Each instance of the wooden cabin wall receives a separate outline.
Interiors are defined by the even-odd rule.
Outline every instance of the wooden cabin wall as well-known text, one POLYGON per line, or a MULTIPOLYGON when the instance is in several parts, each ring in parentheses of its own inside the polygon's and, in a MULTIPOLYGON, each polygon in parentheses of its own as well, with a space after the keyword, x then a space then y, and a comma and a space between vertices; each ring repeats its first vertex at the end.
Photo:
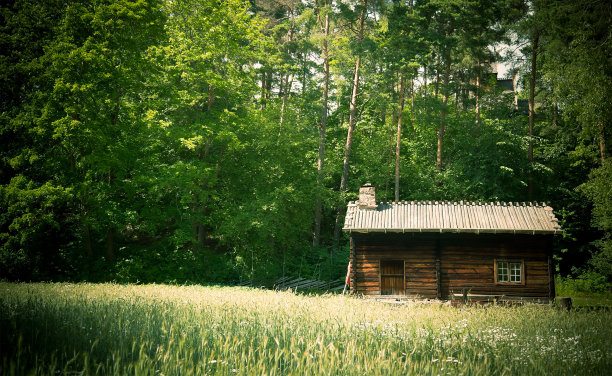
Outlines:
POLYGON ((446 297, 462 292, 464 288, 468 290, 470 294, 481 295, 502 295, 508 297, 548 298, 550 294, 550 286, 548 260, 549 253, 552 249, 551 237, 527 235, 477 235, 473 237, 462 236, 454 239, 448 238, 442 239, 440 243, 441 273, 441 294, 446 297), (521 260, 524 264, 524 284, 495 284, 494 265, 496 259, 521 260))
POLYGON ((406 237, 389 234, 392 236, 381 236, 374 234, 374 236, 357 236, 353 237, 354 257, 354 286, 355 292, 366 295, 380 295, 380 260, 404 260, 405 278, 405 291, 406 295, 436 298, 436 281, 434 251, 429 240, 414 240, 408 241, 406 237))
POLYGON ((465 287, 472 295, 501 295, 509 297, 554 298, 554 285, 552 280, 549 262, 552 250, 552 236, 536 235, 474 234, 381 234, 352 234, 352 291, 363 295, 381 295, 380 260, 404 260, 406 295, 433 298, 437 297, 448 298, 455 294, 460 294, 465 287), (503 258, 524 261, 524 285, 504 285, 495 283, 494 268, 494 260, 503 258), (437 266, 439 271, 439 282, 436 274, 437 266))

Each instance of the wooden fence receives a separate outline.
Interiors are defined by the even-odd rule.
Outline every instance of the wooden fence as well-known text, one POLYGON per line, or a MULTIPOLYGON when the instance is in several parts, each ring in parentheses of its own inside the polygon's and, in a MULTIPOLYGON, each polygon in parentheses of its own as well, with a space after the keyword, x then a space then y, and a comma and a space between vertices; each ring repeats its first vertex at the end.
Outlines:
MULTIPOLYGON (((285 290, 289 289, 294 290, 312 290, 335 291, 340 290, 344 288, 344 283, 339 281, 325 281, 301 278, 283 277, 275 281, 273 287, 276 290, 285 290)), ((246 286, 257 287, 249 280, 237 284, 240 286, 246 286)))

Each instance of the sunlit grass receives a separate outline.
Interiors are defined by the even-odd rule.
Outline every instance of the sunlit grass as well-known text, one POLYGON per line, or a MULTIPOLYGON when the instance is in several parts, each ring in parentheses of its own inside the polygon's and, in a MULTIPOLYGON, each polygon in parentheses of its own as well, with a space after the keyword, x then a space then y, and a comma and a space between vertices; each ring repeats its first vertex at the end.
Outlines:
POLYGON ((488 375, 495 374, 608 374, 612 368, 612 312, 562 311, 549 306, 530 305, 511 307, 492 306, 455 308, 441 304, 412 303, 397 305, 337 295, 308 296, 246 288, 150 285, 144 286, 105 284, 0 284, 0 374, 50 374, 54 373, 184 375, 219 374, 223 375, 414 374, 488 375))

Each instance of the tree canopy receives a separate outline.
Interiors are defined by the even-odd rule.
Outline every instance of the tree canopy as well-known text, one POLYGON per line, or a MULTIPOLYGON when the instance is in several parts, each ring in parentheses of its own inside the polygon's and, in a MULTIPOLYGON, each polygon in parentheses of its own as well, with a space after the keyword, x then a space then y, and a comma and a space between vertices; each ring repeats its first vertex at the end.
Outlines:
POLYGON ((555 246, 556 267, 561 275, 592 276, 611 284, 610 167, 612 6, 606 2, 496 0, 480 1, 436 0, 275 0, 180 0, 13 0, 0 8, 0 278, 14 280, 67 280, 165 282, 228 282, 251 278, 265 283, 285 275, 338 279, 347 266, 347 241, 339 232, 347 201, 355 198, 359 186, 369 181, 377 187, 378 200, 548 201, 565 229, 555 246))

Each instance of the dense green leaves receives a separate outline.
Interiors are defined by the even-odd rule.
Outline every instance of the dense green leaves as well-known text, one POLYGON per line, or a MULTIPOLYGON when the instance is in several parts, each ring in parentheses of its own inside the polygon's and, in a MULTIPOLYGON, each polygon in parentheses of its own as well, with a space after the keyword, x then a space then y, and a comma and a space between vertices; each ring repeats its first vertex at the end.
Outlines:
MULTIPOLYGON (((307 1, 117 0, 33 1, 17 0, 0 8, 0 279, 73 279, 137 281, 225 281, 252 278, 266 284, 284 274, 328 279, 340 277, 346 268, 346 238, 337 247, 332 240, 337 210, 356 197, 358 186, 368 181, 376 186, 379 202, 394 199, 395 160, 399 151, 400 200, 528 200, 528 182, 533 179, 533 199, 552 202, 566 229, 556 252, 561 273, 592 271, 610 279, 609 164, 606 160, 610 136, 610 7, 602 1, 584 7, 564 1, 559 8, 542 1, 307 1), (528 117, 515 104, 515 93, 504 93, 495 78, 498 47, 505 43, 528 54, 534 30, 538 33, 534 136, 528 137, 528 117), (354 127, 345 191, 340 190, 349 123, 354 127), (324 94, 323 37, 328 42, 329 78, 328 92, 324 94), (311 246, 316 209, 321 202, 320 237, 311 246), (401 97, 404 101, 399 149, 395 150, 401 97), (320 140, 324 140, 324 163, 318 172, 320 140), (352 96, 357 59, 360 65, 357 91, 352 96), (321 133, 323 106, 327 107, 325 138, 321 133), (533 146, 533 162, 528 159, 530 140, 533 146), (327 14, 330 26, 327 33, 323 24, 327 14)), ((514 68, 506 75, 517 83, 518 99, 526 98, 531 67, 524 56, 509 54, 514 68)))

